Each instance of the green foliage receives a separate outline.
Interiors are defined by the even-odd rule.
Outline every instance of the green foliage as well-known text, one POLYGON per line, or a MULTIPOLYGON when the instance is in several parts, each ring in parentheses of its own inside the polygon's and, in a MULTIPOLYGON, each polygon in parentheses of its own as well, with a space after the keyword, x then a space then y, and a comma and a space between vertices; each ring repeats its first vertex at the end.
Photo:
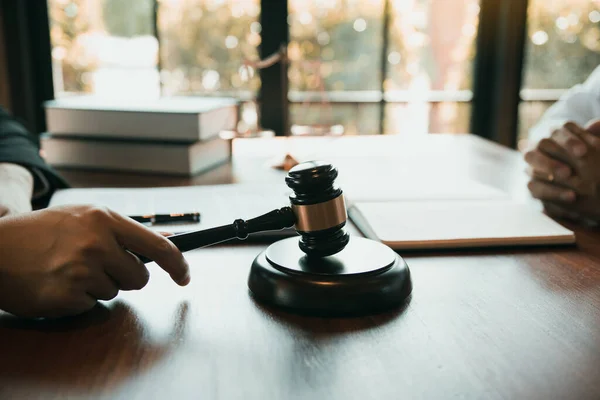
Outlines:
POLYGON ((548 5, 557 5, 557 1, 546 3, 541 0, 532 1, 529 11, 529 39, 526 45, 524 87, 538 89, 565 89, 582 82, 600 63, 600 33, 599 24, 590 21, 589 16, 592 11, 596 11, 598 7, 591 2, 578 0, 572 4, 568 2, 561 2, 562 7, 552 7, 548 5), (546 32, 548 39, 545 43, 537 45, 533 43, 531 39, 536 32, 546 32), (568 27, 559 28, 559 18, 570 21, 568 27))
POLYGON ((153 35, 153 0, 103 0, 103 5, 102 9, 104 26, 108 34, 115 36, 126 37, 131 37, 143 35, 153 35))
MULTIPOLYGON (((234 86, 235 78, 239 73, 239 68, 242 64, 244 59, 256 59, 257 50, 255 46, 250 45, 246 39, 250 32, 251 23, 256 21, 256 17, 245 14, 233 19, 231 9, 226 2, 219 6, 210 6, 207 1, 191 0, 185 0, 179 7, 165 6, 160 7, 159 28, 161 44, 161 56, 163 68, 173 74, 179 72, 183 73, 190 82, 189 87, 197 89, 188 91, 197 92, 201 89, 203 73, 207 70, 217 71, 220 77, 218 90, 239 90, 240 86, 234 86), (233 48, 226 48, 225 43, 227 36, 237 39, 237 45, 233 48)), ((259 82, 255 79, 248 84, 255 90, 259 82)))

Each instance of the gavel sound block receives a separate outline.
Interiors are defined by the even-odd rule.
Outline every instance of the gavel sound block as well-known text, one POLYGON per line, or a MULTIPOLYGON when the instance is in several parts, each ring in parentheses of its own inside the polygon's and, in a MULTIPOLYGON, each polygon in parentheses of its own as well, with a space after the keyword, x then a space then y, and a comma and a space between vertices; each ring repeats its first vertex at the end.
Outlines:
POLYGON ((251 233, 294 226, 299 236, 283 239, 272 244, 255 258, 251 266, 248 281, 248 287, 255 298, 261 302, 304 314, 328 316, 361 315, 388 310, 401 305, 413 290, 408 266, 402 258, 387 246, 379 242, 356 236, 350 237, 345 230, 347 214, 342 190, 333 184, 339 172, 331 164, 314 161, 300 164, 290 170, 285 180, 294 193, 290 198, 291 205, 247 221, 237 220, 230 225, 176 235, 169 237, 182 252, 206 246, 234 238, 244 239, 251 233))
POLYGON ((291 207, 295 217, 295 228, 300 236, 277 241, 256 257, 251 268, 248 281, 249 289, 258 300, 288 309, 315 315, 343 315, 364 314, 390 309, 401 304, 412 291, 409 268, 402 258, 387 246, 379 242, 355 236, 351 237, 344 231, 347 215, 342 189, 334 187, 334 181, 338 174, 337 170, 329 164, 317 162, 306 162, 298 165, 289 171, 285 182, 295 193, 290 197, 291 207))

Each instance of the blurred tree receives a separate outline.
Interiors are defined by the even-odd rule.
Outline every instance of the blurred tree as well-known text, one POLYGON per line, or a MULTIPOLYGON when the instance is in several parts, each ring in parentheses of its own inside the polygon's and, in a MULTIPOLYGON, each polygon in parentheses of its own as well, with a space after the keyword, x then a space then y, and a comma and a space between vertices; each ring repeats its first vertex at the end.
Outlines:
POLYGON ((222 91, 257 90, 259 83, 257 75, 242 68, 244 59, 256 60, 257 48, 261 38, 257 32, 258 0, 242 2, 230 1, 183 0, 176 3, 162 2, 159 11, 159 27, 161 43, 161 57, 163 69, 163 82, 166 93, 212 93, 222 91))
POLYGON ((600 62, 600 3, 595 0, 530 0, 528 22, 529 39, 526 46, 525 72, 524 87, 538 89, 565 89, 583 81, 600 62))
POLYGON ((372 0, 361 2, 342 0, 334 0, 327 2, 295 0, 290 2, 290 37, 289 54, 292 61, 290 71, 290 89, 314 91, 319 90, 317 74, 323 79, 324 88, 329 91, 344 90, 379 90, 381 85, 380 63, 382 42, 383 0, 372 0), (309 63, 316 60, 318 63, 309 63))
POLYGON ((62 82, 62 87, 65 92, 89 92, 92 88, 86 83, 85 74, 95 68, 82 57, 82 50, 77 42, 81 35, 89 31, 91 26, 88 16, 91 12, 90 2, 82 0, 49 0, 49 11, 53 61, 56 65, 55 73, 60 73, 61 77, 54 77, 62 82))
POLYGON ((103 6, 102 7, 104 27, 109 35, 124 37, 131 37, 143 35, 153 35, 153 16, 154 0, 102 0, 103 6))

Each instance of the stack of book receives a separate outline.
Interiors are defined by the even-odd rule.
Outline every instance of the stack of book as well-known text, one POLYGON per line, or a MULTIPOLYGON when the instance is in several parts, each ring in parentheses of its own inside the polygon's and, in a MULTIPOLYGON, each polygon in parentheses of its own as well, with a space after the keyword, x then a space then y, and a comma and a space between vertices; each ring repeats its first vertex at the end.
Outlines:
POLYGON ((230 156, 230 143, 219 136, 220 131, 237 129, 239 101, 232 98, 175 97, 133 102, 115 101, 86 96, 76 96, 49 101, 44 104, 46 115, 48 132, 43 134, 40 139, 41 150, 47 162, 56 167, 86 169, 126 171, 189 176, 204 172, 227 161, 230 156))

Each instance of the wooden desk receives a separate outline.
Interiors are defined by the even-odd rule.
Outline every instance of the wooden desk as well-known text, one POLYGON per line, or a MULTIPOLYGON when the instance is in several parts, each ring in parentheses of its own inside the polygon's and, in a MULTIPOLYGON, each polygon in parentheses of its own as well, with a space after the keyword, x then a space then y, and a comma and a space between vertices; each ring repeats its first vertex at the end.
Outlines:
MULTIPOLYGON (((176 287, 162 271, 150 264, 152 279, 143 291, 123 293, 84 316, 60 322, 28 322, 0 315, 0 398, 46 398, 201 399, 401 399, 465 398, 490 399, 600 399, 600 234, 577 228, 578 248, 540 248, 403 254, 410 265, 414 281, 414 294, 402 310, 366 318, 324 319, 291 315, 257 304, 248 293, 246 282, 249 265, 264 245, 217 246, 186 254, 193 269, 191 284, 185 288, 176 287)), ((520 155, 472 136, 437 136, 413 141, 400 138, 344 138, 335 143, 317 141, 298 153, 329 156, 342 170, 357 174, 357 179, 374 179, 368 175, 386 165, 465 175, 524 197, 526 180, 520 155)), ((236 155, 232 163, 193 180, 65 172, 75 186, 173 185, 282 179, 283 173, 265 168, 264 161, 291 145, 288 141, 236 143, 237 151, 244 147, 253 155, 236 155)))

